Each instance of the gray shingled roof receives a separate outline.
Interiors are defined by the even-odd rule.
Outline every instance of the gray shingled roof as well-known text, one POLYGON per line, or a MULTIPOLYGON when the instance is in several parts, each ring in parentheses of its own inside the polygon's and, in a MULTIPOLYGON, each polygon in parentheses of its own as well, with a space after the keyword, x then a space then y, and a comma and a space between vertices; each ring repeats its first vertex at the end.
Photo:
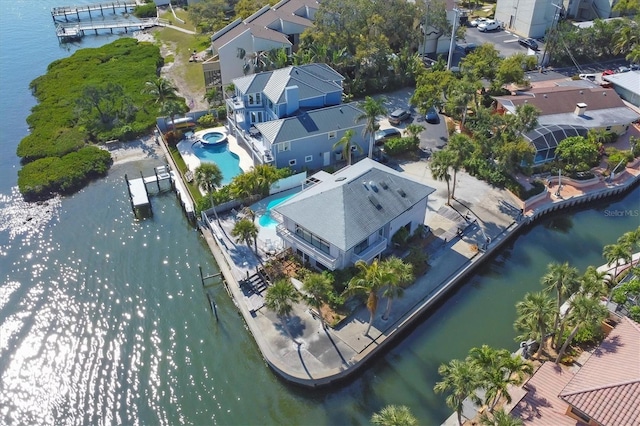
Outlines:
POLYGON ((359 162, 332 175, 322 172, 316 175, 322 182, 316 184, 277 206, 275 210, 319 237, 345 251, 353 247, 432 193, 434 189, 413 180, 388 167, 366 158, 359 162))
POLYGON ((235 86, 243 93, 264 93, 273 103, 277 104, 285 102, 285 87, 298 86, 298 95, 300 100, 321 96, 330 93, 342 90, 340 86, 333 81, 344 79, 338 73, 326 65, 323 67, 316 64, 310 64, 301 66, 292 66, 272 71, 269 71, 242 77, 233 80, 235 86))
POLYGON ((255 126, 266 140, 273 144, 330 132, 344 129, 348 129, 364 125, 364 120, 359 123, 356 121, 364 112, 358 108, 355 103, 348 103, 304 112, 296 116, 287 118, 260 123, 256 123, 255 126))

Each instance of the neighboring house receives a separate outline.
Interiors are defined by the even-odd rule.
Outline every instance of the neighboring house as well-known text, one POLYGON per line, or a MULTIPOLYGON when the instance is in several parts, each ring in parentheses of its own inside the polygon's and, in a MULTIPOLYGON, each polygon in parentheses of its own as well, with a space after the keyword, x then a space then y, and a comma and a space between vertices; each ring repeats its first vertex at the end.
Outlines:
POLYGON ((538 127, 523 136, 537 149, 533 165, 538 165, 554 159, 557 146, 564 139, 571 136, 585 136, 590 129, 600 129, 614 132, 619 135, 625 134, 631 123, 638 119, 640 115, 627 107, 619 96, 613 89, 600 87, 584 81, 577 81, 578 86, 558 86, 534 89, 511 96, 495 97, 498 112, 515 113, 517 106, 527 104, 535 106, 540 112, 538 120, 538 127))
POLYGON ((289 54, 298 46, 300 36, 304 30, 312 26, 314 17, 319 5, 318 0, 283 0, 272 7, 265 6, 244 20, 238 19, 217 32, 211 37, 213 57, 202 63, 206 86, 227 86, 233 79, 256 72, 260 67, 262 56, 274 49, 286 48, 289 54))
POLYGON ((272 164, 278 167, 290 167, 295 170, 306 169, 315 169, 333 164, 342 158, 332 146, 340 140, 347 130, 354 130, 352 143, 361 147, 363 152, 368 152, 363 137, 365 121, 357 119, 364 113, 354 104, 341 104, 343 92, 342 83, 343 77, 326 64, 309 64, 260 73, 234 79, 235 95, 227 99, 229 130, 252 151, 254 162, 272 164))
POLYGON ((640 71, 635 70, 633 71, 604 76, 603 79, 609 82, 613 85, 613 88, 620 97, 631 104, 637 107, 640 107, 640 71))
POLYGON ((636 425, 640 424, 640 325, 625 316, 575 373, 564 369, 552 362, 545 362, 526 383, 523 387, 527 392, 511 411, 512 416, 523 420, 525 425, 543 425, 566 426, 584 425, 603 426, 636 425))
POLYGON ((529 0, 525 1, 517 0, 498 0, 496 4, 495 19, 501 21, 506 29, 510 30, 523 37, 539 38, 544 36, 546 32, 559 18, 562 7, 562 0, 529 0))
POLYGON ((567 18, 586 21, 586 20, 603 19, 619 16, 619 13, 611 11, 617 0, 563 0, 567 18))
POLYGON ((272 214, 280 223, 277 227, 277 233, 284 241, 285 246, 317 268, 333 270, 345 268, 360 260, 369 263, 392 245, 392 237, 399 229, 405 227, 411 234, 424 224, 428 197, 434 189, 413 180, 386 166, 366 158, 333 174, 322 171, 315 174, 307 180, 311 185, 298 194, 273 209, 272 214))
MULTIPOLYGON (((439 54, 444 54, 448 52, 451 44, 451 35, 449 31, 443 34, 438 32, 434 27, 428 26, 425 34, 424 23, 423 21, 421 25, 423 39, 419 48, 419 52, 434 58, 439 54)), ((445 0, 444 5, 446 12, 447 19, 452 26, 454 21, 457 17, 459 21, 463 14, 466 20, 466 11, 459 11, 457 14, 454 10, 456 3, 454 0, 445 0)))

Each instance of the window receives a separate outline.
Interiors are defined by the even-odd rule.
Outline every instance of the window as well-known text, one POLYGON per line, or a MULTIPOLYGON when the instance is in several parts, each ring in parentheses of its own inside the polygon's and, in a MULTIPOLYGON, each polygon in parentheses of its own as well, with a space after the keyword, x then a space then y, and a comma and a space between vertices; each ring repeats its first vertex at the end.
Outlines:
POLYGON ((331 139, 335 139, 337 137, 337 133, 336 131, 332 131, 328 133, 328 138, 331 139))
POLYGON ((320 238, 314 235, 304 228, 297 225, 295 232, 297 236, 310 244, 324 253, 330 254, 330 247, 328 243, 320 238))
POLYGON ((297 162, 296 159, 293 159, 289 160, 289 166, 295 166, 297 162))
POLYGON ((250 105, 254 105, 255 101, 254 100, 254 96, 253 94, 249 94, 248 97, 248 104, 250 105))
POLYGON ((255 100, 256 104, 260 105, 261 103, 261 95, 260 93, 256 93, 255 98, 255 100))
POLYGON ((250 113, 250 119, 251 123, 259 123, 264 121, 263 118, 263 112, 261 111, 255 111, 250 113))
POLYGON ((277 149, 278 152, 283 152, 290 151, 291 147, 290 148, 290 143, 288 140, 287 142, 279 143, 277 145, 278 148, 277 149))
POLYGON ((313 156, 311 155, 307 155, 309 156, 305 156, 305 162, 307 162, 307 163, 312 161, 313 160, 313 156))
POLYGON ((571 414, 572 414, 577 417, 581 420, 587 423, 589 423, 591 419, 590 417, 573 407, 571 407, 571 414))

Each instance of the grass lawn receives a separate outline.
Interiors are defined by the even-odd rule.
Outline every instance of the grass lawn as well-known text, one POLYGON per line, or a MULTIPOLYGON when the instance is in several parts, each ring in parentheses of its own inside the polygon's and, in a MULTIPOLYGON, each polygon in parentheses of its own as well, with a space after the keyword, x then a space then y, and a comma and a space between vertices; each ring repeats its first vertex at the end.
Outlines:
POLYGON ((182 9, 178 8, 174 8, 175 13, 177 17, 186 22, 182 24, 180 21, 176 20, 172 13, 170 9, 167 8, 164 12, 160 13, 160 18, 165 19, 170 21, 172 25, 186 29, 192 31, 196 31, 195 26, 191 23, 189 19, 188 12, 182 9))
POLYGON ((169 147, 170 153, 179 171, 183 178, 183 181, 191 195, 191 197, 197 205, 197 204, 202 197, 201 193, 194 181, 188 183, 184 176, 188 168, 177 148, 173 147, 169 147))

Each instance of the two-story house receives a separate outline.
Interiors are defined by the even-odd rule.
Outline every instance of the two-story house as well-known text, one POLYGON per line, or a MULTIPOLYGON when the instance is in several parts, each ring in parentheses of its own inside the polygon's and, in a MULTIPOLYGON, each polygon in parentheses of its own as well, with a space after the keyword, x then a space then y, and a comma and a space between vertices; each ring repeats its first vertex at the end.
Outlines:
POLYGON ((289 54, 295 50, 299 42, 300 35, 306 29, 312 26, 314 17, 319 5, 318 0, 283 0, 271 7, 265 6, 244 20, 238 19, 217 32, 211 37, 213 57, 202 63, 206 86, 225 86, 232 82, 235 78, 250 74, 260 68, 261 56, 274 49, 286 48, 289 54))
POLYGON ((285 247, 289 247, 302 258, 316 268, 333 270, 345 268, 360 260, 369 263, 392 245, 392 238, 399 229, 406 228, 411 234, 424 223, 428 197, 435 189, 411 179, 388 167, 366 158, 333 174, 322 171, 315 174, 308 179, 310 186, 273 209, 272 214, 280 223, 277 227, 277 234, 283 239, 285 247))
POLYGON ((278 167, 290 167, 294 169, 315 169, 330 165, 341 159, 341 154, 333 147, 349 129, 354 131, 352 143, 359 146, 366 152, 363 136, 365 121, 357 119, 364 114, 355 104, 341 104, 343 77, 326 64, 309 64, 260 73, 234 79, 235 95, 227 99, 229 130, 251 151, 255 162, 272 164, 278 167))

